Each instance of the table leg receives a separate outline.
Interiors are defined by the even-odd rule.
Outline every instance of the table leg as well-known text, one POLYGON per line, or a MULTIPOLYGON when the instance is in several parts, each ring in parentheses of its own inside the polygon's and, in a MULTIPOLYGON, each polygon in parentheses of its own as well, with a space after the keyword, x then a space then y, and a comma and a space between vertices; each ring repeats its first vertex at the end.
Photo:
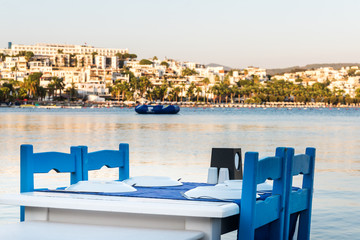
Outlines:
POLYGON ((185 229, 188 230, 193 230, 200 231, 204 232, 205 235, 204 240, 220 240, 221 236, 221 219, 211 218, 186 218, 185 223, 185 229))
POLYGON ((30 207, 25 207, 25 221, 48 221, 49 219, 49 210, 48 208, 30 207))

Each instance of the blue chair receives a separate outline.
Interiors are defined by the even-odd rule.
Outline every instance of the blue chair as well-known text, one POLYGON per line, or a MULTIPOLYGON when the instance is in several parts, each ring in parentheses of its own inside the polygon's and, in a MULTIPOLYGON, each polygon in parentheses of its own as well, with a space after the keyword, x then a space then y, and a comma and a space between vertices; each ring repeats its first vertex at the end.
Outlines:
MULTIPOLYGON (((33 153, 33 145, 21 145, 20 150, 20 189, 21 193, 34 191, 34 173, 47 173, 51 170, 54 170, 59 173, 71 173, 71 184, 74 184, 82 180, 82 174, 81 149, 78 147, 71 147, 70 153, 54 152, 45 152, 33 153)), ((21 213, 20 217, 21 221, 24 221, 24 207, 21 207, 21 213)))
POLYGON ((259 154, 256 152, 247 152, 245 155, 242 193, 241 202, 240 220, 238 234, 238 239, 253 240, 255 237, 255 229, 267 225, 269 230, 267 238, 270 239, 282 240, 283 238, 284 215, 285 199, 285 177, 286 163, 285 158, 286 148, 277 148, 276 153, 274 157, 267 157, 259 160, 259 154), (266 181, 268 179, 273 179, 273 187, 272 194, 264 200, 257 199, 257 185, 266 181))
POLYGON ((299 213, 299 219, 298 238, 296 239, 302 240, 306 240, 310 239, 311 214, 312 206, 313 187, 314 177, 314 172, 315 158, 316 148, 306 148, 305 154, 294 155, 294 148, 287 148, 287 160, 288 164, 287 169, 286 198, 285 211, 284 234, 284 239, 289 239, 289 235, 290 215, 295 213, 299 213), (302 187, 296 191, 292 190, 293 177, 300 174, 304 174, 303 175, 302 187))
POLYGON ((109 168, 119 168, 119 180, 124 180, 129 178, 129 145, 124 143, 119 145, 119 150, 102 150, 88 153, 88 146, 80 146, 82 151, 82 165, 83 169, 82 174, 83 180, 88 180, 88 171, 98 170, 105 166, 109 168))

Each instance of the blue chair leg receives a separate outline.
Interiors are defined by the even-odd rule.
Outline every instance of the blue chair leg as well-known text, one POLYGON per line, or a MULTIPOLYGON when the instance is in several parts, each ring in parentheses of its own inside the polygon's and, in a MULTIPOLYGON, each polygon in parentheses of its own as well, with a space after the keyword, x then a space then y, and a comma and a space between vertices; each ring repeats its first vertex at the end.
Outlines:
POLYGON ((25 219, 25 207, 24 206, 20 206, 20 220, 22 223, 25 219))

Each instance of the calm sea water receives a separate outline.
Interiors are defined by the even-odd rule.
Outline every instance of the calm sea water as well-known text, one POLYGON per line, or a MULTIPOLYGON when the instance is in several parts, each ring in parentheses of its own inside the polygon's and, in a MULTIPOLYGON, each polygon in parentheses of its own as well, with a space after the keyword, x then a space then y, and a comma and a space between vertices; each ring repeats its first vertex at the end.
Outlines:
MULTIPOLYGON (((105 149, 116 149, 119 143, 125 142, 130 144, 130 176, 143 175, 169 176, 187 181, 206 181, 212 147, 241 147, 243 151, 259 151, 261 156, 273 155, 276 147, 281 146, 295 147, 297 153, 303 153, 306 147, 311 146, 317 149, 314 199, 312 225, 312 239, 359 239, 360 233, 360 140, 360 109, 352 109, 224 109, 183 108, 179 115, 137 115, 133 109, 13 109, 1 108, 0 113, 0 193, 19 193, 19 149, 21 144, 34 144, 34 152, 45 151, 59 151, 68 152, 71 145, 87 145, 90 151, 105 149)), ((68 176, 49 174, 45 176, 38 176, 35 182, 37 186, 63 186, 69 184, 68 176)), ((0 223, 18 222, 19 211, 17 207, 0 205, 0 223)), ((103 171, 91 174, 93 178, 110 179, 115 177, 116 173, 105 168, 103 171)))

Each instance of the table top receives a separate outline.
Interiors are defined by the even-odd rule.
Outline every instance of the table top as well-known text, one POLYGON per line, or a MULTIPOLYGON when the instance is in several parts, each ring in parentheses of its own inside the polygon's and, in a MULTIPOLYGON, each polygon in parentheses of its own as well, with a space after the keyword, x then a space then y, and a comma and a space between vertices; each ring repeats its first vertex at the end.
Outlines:
POLYGON ((160 215, 198 217, 223 218, 238 214, 239 214, 239 208, 237 204, 230 202, 217 202, 199 201, 181 200, 161 199, 134 197, 93 195, 87 194, 81 194, 54 192, 27 192, 29 193, 13 194, 8 194, 0 195, 0 204, 52 208, 77 210, 98 211, 125 213, 148 214, 160 215))

